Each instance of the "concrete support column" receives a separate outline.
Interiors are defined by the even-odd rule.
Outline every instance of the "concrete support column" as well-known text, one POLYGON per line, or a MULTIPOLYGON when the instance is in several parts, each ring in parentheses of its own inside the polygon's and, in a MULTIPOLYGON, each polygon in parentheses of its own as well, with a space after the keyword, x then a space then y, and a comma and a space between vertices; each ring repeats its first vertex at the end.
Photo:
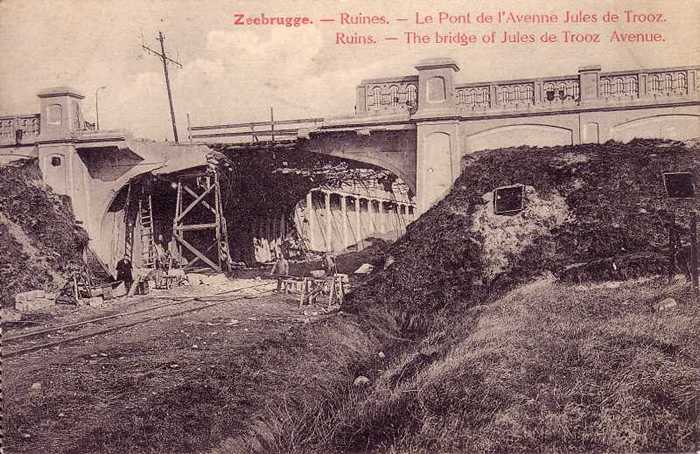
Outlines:
POLYGON ((459 121, 452 119, 446 119, 417 124, 417 148, 416 153, 417 161, 416 165, 417 185, 416 189, 418 210, 419 214, 428 210, 448 193, 454 181, 459 176, 460 168, 461 152, 459 130, 459 121))
POLYGON ((341 199, 341 210, 342 220, 343 248, 347 248, 349 244, 348 231, 348 227, 347 204, 347 199, 344 194, 340 194, 341 199))
POLYGON ((378 208, 379 228, 379 232, 382 233, 386 233, 386 227, 383 201, 379 199, 378 204, 378 208))
POLYGON ((362 240, 362 230, 360 214, 360 198, 356 196, 355 201, 355 213, 356 235, 357 243, 359 248, 361 248, 362 240))
POLYGON ((371 209, 370 215, 372 226, 372 233, 374 233, 378 232, 377 218, 378 208, 375 211, 375 205, 377 201, 373 199, 369 201, 371 209))
POLYGON ((330 192, 324 192, 325 211, 326 219, 325 233, 326 247, 326 251, 332 251, 332 223, 331 200, 331 196, 330 192))
POLYGON ((309 249, 314 250, 315 242, 316 218, 313 205, 313 191, 308 191, 306 198, 306 217, 308 221, 308 231, 309 249))

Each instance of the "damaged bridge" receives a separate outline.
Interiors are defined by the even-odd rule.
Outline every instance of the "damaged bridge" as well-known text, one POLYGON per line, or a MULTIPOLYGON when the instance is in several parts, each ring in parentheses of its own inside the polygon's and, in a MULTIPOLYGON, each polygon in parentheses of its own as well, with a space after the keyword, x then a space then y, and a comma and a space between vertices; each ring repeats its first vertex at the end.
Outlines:
POLYGON ((37 158, 45 181, 57 193, 70 197, 74 213, 89 233, 93 250, 110 269, 122 254, 132 255, 144 267, 153 262, 155 244, 169 245, 170 253, 192 266, 200 264, 221 270, 231 263, 227 225, 220 180, 225 173, 226 154, 244 150, 288 150, 379 167, 392 173, 409 188, 399 200, 392 191, 372 194, 368 189, 312 187, 294 209, 307 210, 301 221, 276 212, 272 218, 245 221, 255 225, 253 238, 262 239, 267 259, 296 222, 296 231, 306 230, 307 249, 333 251, 361 244, 366 237, 392 231, 401 233, 409 223, 443 197, 461 172, 462 158, 474 151, 524 145, 550 146, 650 138, 689 139, 700 137, 700 66, 604 72, 597 66, 580 67, 577 74, 517 80, 459 83, 454 79, 460 68, 450 59, 429 59, 416 65, 417 74, 365 80, 356 88, 355 114, 343 117, 195 126, 188 127, 189 144, 160 143, 135 139, 123 131, 97 131, 83 118, 80 106, 83 95, 64 86, 39 92, 40 114, 0 117, 0 163, 21 158, 37 158))

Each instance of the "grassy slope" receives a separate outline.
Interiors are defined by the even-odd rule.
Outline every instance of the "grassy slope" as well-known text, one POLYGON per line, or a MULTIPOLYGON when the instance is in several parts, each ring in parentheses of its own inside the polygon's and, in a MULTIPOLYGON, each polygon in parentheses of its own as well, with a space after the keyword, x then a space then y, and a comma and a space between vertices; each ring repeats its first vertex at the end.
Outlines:
POLYGON ((76 226, 74 218, 69 208, 64 205, 61 200, 40 182, 41 177, 35 160, 27 160, 16 165, 0 167, 0 214, 19 227, 30 241, 38 256, 33 258, 27 253, 27 249, 14 237, 6 224, 0 224, 0 245, 3 251, 0 255, 0 304, 4 306, 13 304, 13 294, 39 288, 53 289, 61 283, 55 282, 55 275, 64 273, 72 266, 77 266, 82 263, 81 252, 87 244, 88 238, 86 233, 76 226))
POLYGON ((696 329, 700 324, 700 310, 697 305, 687 305, 668 313, 653 313, 644 301, 656 291, 650 282, 632 281, 613 287, 608 284, 572 286, 544 280, 520 287, 495 303, 470 309, 464 318, 477 321, 468 335, 433 358, 425 358, 423 367, 412 375, 418 355, 410 351, 396 359, 368 394, 338 416, 334 444, 340 450, 368 447, 388 452, 595 452, 675 452, 692 450, 696 400, 699 391, 696 362, 700 352, 696 329))
MULTIPOLYGON (((352 389, 336 398, 337 411, 323 414, 323 420, 336 421, 330 434, 308 438, 304 444, 292 444, 288 436, 292 429, 282 429, 276 436, 279 452, 379 449, 389 447, 427 446, 449 448, 508 450, 506 446, 560 450, 596 448, 615 450, 668 450, 689 446, 692 415, 688 413, 689 353, 686 336, 697 323, 697 313, 685 314, 669 324, 634 304, 616 305, 617 317, 576 312, 578 305, 565 298, 570 288, 550 287, 526 300, 531 316, 516 316, 525 306, 500 318, 504 348, 490 347, 469 357, 466 351, 487 340, 486 331, 480 330, 481 341, 466 337, 481 318, 469 308, 496 301, 506 292, 546 271, 557 273, 572 263, 645 251, 658 251, 666 241, 664 223, 668 212, 684 203, 671 204, 665 197, 660 172, 700 168, 700 151, 675 143, 637 140, 629 144, 614 143, 538 149, 524 147, 480 153, 471 158, 449 195, 409 227, 407 234, 389 250, 397 261, 387 270, 376 272, 354 291, 344 309, 357 314, 371 333, 386 332, 383 348, 392 350, 392 361, 382 367, 376 388, 365 396, 352 389), (482 251, 483 238, 471 232, 473 214, 483 202, 482 196, 496 187, 516 183, 532 186, 542 197, 562 196, 572 214, 570 221, 533 240, 532 245, 512 256, 502 275, 487 279, 484 271, 489 264, 482 251), (461 344, 464 357, 432 382, 421 373, 461 344), (480 430, 502 431, 509 419, 514 425, 512 436, 499 445, 489 435, 479 436, 480 430), (514 423, 531 399, 536 410, 520 429, 514 423), (559 412, 555 392, 565 392, 565 411, 580 411, 579 416, 559 412), (577 365, 591 374, 579 383, 570 369, 577 365), (621 336, 630 327, 652 322, 651 329, 638 327, 635 336, 621 336), (562 418, 562 436, 551 435, 556 424, 547 418, 562 418), (663 377, 647 377, 662 363, 667 366, 663 377), (524 332, 509 331, 504 326, 527 326, 524 332), (644 384, 639 393, 633 392, 635 382, 644 384), (516 346, 532 333, 524 349, 516 346), (544 303, 549 310, 531 311, 544 303), (578 386, 589 386, 576 397, 578 386), (393 390, 397 383, 404 383, 395 395, 393 390), (616 382, 628 376, 621 389, 616 382), (611 432, 601 436, 607 423, 611 432), (664 349, 680 352, 668 356, 664 349), (455 437, 457 447, 446 442, 455 437), (639 351, 649 354, 636 360, 639 351), (576 323, 587 325, 583 332, 576 323)), ((597 293, 600 308, 616 301, 615 291, 597 293)), ((629 295, 637 302, 649 290, 642 284, 629 295)), ((295 427, 314 424, 315 417, 303 416, 295 427)), ((312 413, 304 405, 296 411, 301 415, 312 413)), ((368 369, 365 374, 373 378, 378 374, 368 369)), ((273 412, 268 419, 280 419, 273 412)))

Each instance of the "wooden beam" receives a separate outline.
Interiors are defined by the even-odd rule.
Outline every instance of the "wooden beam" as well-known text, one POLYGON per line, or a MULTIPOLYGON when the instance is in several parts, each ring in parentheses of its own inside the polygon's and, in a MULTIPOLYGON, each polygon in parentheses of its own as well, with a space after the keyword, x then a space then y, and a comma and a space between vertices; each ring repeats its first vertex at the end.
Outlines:
MULTIPOLYGON (((187 185, 183 185, 183 187, 190 195, 196 199, 198 197, 197 193, 188 187, 187 185)), ((217 214, 216 213, 215 209, 211 207, 211 205, 207 202, 202 200, 202 204, 209 209, 215 214, 217 214)))
MULTIPOLYGON (((181 236, 175 233, 174 236, 178 242, 182 244, 186 248, 201 260, 217 271, 221 272, 221 268, 204 255, 192 245, 188 242, 181 236)), ((189 266, 195 261, 188 263, 189 266)))
MULTIPOLYGON (((198 257, 196 257, 190 262, 188 262, 187 266, 193 266, 196 262, 202 260, 198 257)), ((216 246, 216 243, 212 243, 204 252, 204 256, 205 255, 215 246, 216 246)))
POLYGON ((203 230, 207 229, 216 228, 218 224, 214 223, 209 223, 207 224, 201 224, 183 225, 177 226, 176 225, 175 230, 180 231, 203 230))
POLYGON ((181 221, 188 212, 190 211, 211 192, 214 187, 214 185, 212 185, 196 198, 191 204, 187 206, 175 220, 175 222, 181 221))

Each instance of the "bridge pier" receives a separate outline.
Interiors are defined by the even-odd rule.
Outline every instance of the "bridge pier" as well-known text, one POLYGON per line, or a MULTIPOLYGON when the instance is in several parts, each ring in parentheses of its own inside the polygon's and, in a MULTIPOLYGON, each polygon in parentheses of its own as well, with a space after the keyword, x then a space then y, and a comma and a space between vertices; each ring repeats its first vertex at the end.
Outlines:
POLYGON ((412 209, 415 214, 415 206, 410 203, 383 198, 369 194, 356 194, 337 189, 317 188, 306 193, 305 202, 304 218, 308 221, 304 233, 309 250, 328 252, 333 251, 338 252, 354 245, 359 249, 365 248, 365 239, 375 234, 382 234, 393 232, 398 236, 405 233, 406 227, 411 221, 409 214, 412 209), (323 205, 317 203, 319 193, 323 194, 323 205), (323 213, 323 220, 319 224, 319 212, 323 213), (339 203, 334 205, 335 198, 339 198, 339 203), (391 204, 391 208, 385 208, 385 204, 391 204))

